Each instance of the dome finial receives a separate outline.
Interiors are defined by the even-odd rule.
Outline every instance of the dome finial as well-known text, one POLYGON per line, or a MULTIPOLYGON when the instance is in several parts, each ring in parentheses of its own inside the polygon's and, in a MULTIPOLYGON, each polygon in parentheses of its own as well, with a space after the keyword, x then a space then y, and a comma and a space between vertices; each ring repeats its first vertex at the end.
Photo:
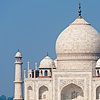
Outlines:
POLYGON ((47 51, 47 55, 48 57, 48 53, 47 51))
POLYGON ((19 48, 18 51, 19 53, 19 48))
POLYGON ((81 13, 81 3, 79 1, 79 12, 78 10, 79 14, 79 18, 82 18, 81 13))

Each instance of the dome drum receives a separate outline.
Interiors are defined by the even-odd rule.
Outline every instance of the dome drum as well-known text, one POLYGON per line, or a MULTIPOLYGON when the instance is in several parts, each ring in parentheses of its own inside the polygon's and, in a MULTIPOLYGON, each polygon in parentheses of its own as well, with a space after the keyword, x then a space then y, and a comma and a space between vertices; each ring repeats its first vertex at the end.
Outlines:
POLYGON ((57 53, 57 60, 96 60, 97 61, 100 57, 100 53, 95 53, 97 54, 93 53, 57 53))

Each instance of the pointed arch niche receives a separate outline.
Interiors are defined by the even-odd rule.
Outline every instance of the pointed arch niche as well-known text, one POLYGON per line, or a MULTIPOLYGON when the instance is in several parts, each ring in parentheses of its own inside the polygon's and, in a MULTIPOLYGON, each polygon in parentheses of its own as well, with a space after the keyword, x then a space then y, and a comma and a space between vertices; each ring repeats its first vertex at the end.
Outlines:
POLYGON ((84 96, 82 88, 77 85, 76 85, 72 83, 64 87, 63 88, 61 91, 61 100, 83 100, 84 96))
POLYGON ((28 100, 33 100, 33 90, 31 86, 29 86, 28 89, 28 100))
POLYGON ((41 86, 39 89, 39 99, 42 100, 48 100, 48 88, 45 86, 41 86))
POLYGON ((96 89, 96 99, 99 100, 100 98, 100 87, 99 85, 96 89))

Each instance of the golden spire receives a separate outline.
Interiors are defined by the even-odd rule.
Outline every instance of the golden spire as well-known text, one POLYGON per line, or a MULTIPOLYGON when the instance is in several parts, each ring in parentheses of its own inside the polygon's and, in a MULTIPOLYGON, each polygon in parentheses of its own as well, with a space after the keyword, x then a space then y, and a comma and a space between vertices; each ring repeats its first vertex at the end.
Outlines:
POLYGON ((79 1, 79 12, 78 10, 79 14, 79 18, 82 18, 81 13, 81 5, 79 1))

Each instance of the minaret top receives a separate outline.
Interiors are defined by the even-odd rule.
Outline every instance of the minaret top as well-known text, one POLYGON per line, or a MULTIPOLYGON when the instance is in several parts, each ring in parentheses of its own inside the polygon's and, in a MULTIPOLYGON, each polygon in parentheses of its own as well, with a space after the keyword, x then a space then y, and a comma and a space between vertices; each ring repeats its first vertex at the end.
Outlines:
POLYGON ((79 12, 78 10, 79 14, 78 18, 82 18, 81 13, 81 3, 79 1, 79 12))
POLYGON ((22 56, 20 52, 19 53, 19 48, 18 51, 15 56, 15 58, 22 58, 22 56))

